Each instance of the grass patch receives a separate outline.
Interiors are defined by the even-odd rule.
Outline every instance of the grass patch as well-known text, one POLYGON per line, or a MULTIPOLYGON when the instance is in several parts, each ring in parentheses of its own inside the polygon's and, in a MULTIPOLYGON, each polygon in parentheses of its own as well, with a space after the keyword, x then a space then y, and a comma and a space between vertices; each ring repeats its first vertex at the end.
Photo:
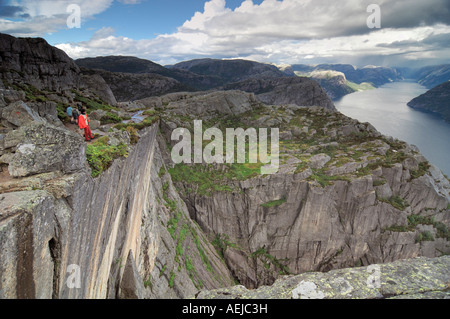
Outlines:
POLYGON ((265 262, 265 266, 267 270, 270 269, 270 265, 273 265, 278 271, 280 275, 289 275, 291 274, 289 268, 283 263, 287 261, 278 259, 270 254, 268 252, 266 248, 259 248, 259 249, 251 254, 250 257, 255 259, 257 258, 264 262, 265 262))
MULTIPOLYGON (((431 225, 437 230, 436 234, 437 238, 442 238, 450 240, 450 233, 449 228, 445 224, 441 222, 437 222, 433 216, 410 215, 408 218, 408 226, 392 226, 385 229, 386 231, 401 232, 411 232, 415 230, 418 225, 431 225)), ((426 241, 432 237, 422 233, 422 241, 426 241)))
POLYGON ((223 169, 219 169, 211 165, 201 165, 203 164, 194 165, 178 164, 168 170, 174 182, 180 182, 191 185, 194 191, 199 195, 210 196, 216 192, 231 192, 234 190, 226 183, 229 181, 243 181, 259 175, 262 164, 256 163, 258 164, 243 164, 223 165, 223 169))
POLYGON ((96 110, 104 110, 108 111, 116 109, 110 105, 103 102, 102 100, 98 99, 94 99, 88 98, 79 94, 78 92, 75 92, 75 101, 81 102, 84 107, 85 107, 89 114, 96 110))
POLYGON ((287 202, 287 201, 286 197, 283 197, 282 199, 271 201, 267 203, 263 204, 261 204, 262 207, 267 208, 277 207, 282 205, 283 204, 287 202))
POLYGON ((169 282, 169 287, 172 288, 174 287, 175 275, 176 274, 172 271, 171 270, 169 282))
POLYGON ((101 117, 100 121, 102 125, 110 124, 114 124, 122 122, 123 119, 116 114, 111 112, 107 112, 104 116, 101 117))
POLYGON ((308 181, 317 181, 321 187, 332 186, 334 181, 346 181, 348 182, 352 180, 348 177, 344 176, 329 176, 325 174, 322 170, 314 170, 313 168, 313 173, 308 179, 308 181))
POLYGON ((92 172, 92 177, 97 177, 110 167, 115 159, 122 157, 126 157, 128 154, 128 146, 122 143, 117 146, 108 145, 109 138, 105 136, 106 137, 101 138, 93 143, 87 146, 86 154, 88 163, 91 168, 92 172))
POLYGON ((388 182, 384 179, 381 179, 373 181, 373 186, 376 187, 385 185, 388 182))
POLYGON ((224 258, 224 254, 228 247, 237 248, 237 245, 231 242, 229 236, 225 234, 217 234, 215 238, 212 242, 212 244, 216 249, 216 250, 221 257, 224 258))
POLYGON ((406 208, 410 206, 408 202, 399 196, 392 196, 391 198, 387 199, 385 199, 379 198, 379 201, 391 204, 396 209, 404 211, 406 208))
POLYGON ((416 243, 420 243, 426 241, 435 241, 435 239, 433 235, 430 231, 425 231, 417 235, 416 239, 416 243))
POLYGON ((424 162, 419 164, 419 169, 417 170, 412 170, 410 171, 411 177, 412 179, 416 179, 423 176, 427 173, 431 166, 429 162, 424 162))

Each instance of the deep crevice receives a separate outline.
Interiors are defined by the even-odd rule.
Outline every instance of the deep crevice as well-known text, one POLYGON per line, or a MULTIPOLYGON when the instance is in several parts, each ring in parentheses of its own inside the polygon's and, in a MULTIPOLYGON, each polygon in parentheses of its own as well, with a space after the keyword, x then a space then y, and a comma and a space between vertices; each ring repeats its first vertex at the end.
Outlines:
POLYGON ((59 295, 58 292, 60 276, 59 274, 60 272, 61 256, 61 252, 60 243, 54 238, 53 238, 49 241, 48 245, 54 268, 53 269, 53 287, 52 298, 55 299, 59 299, 59 295))

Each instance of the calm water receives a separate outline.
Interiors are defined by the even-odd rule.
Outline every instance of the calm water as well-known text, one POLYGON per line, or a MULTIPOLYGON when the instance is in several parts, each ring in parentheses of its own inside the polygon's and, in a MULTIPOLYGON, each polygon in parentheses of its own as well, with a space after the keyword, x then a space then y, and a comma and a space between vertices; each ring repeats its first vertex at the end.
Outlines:
POLYGON ((416 83, 410 82, 397 82, 388 84, 374 90, 359 92, 348 95, 335 103, 338 110, 348 116, 363 122, 370 122, 381 134, 392 136, 411 144, 418 146, 422 154, 429 159, 429 161, 438 167, 446 174, 450 177, 450 125, 435 115, 414 110, 408 107, 407 103, 416 97, 426 92, 426 88, 416 83))

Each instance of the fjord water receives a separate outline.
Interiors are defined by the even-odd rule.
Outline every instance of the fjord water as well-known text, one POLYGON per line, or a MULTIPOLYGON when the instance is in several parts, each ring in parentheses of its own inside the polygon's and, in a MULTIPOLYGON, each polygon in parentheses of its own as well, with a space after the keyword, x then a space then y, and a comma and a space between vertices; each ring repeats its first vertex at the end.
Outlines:
POLYGON ((408 107, 407 103, 416 97, 426 92, 426 88, 414 82, 404 81, 386 84, 377 89, 357 92, 344 97, 335 103, 338 110, 345 115, 363 122, 369 122, 380 132, 385 135, 392 136, 408 143, 418 146, 422 154, 432 163, 441 169, 445 175, 450 176, 450 125, 434 114, 421 112, 408 107))

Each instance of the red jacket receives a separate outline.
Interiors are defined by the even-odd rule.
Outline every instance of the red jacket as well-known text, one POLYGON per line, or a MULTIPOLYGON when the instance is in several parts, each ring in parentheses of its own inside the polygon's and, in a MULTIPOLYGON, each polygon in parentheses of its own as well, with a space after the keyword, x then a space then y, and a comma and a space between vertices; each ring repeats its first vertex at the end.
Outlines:
POLYGON ((80 129, 84 129, 89 126, 90 120, 86 114, 84 115, 80 115, 78 120, 78 124, 80 129))

